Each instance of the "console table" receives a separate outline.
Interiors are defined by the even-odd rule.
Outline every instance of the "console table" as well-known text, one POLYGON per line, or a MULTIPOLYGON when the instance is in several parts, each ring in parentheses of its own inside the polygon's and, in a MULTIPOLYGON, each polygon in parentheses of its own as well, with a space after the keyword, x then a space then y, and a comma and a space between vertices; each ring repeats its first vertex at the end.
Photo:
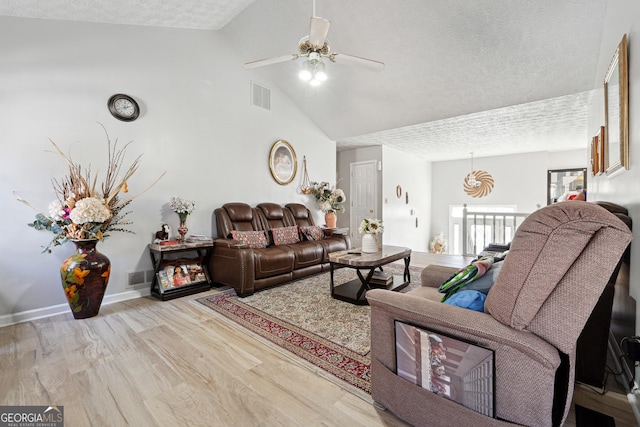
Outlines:
POLYGON ((330 268, 330 284, 331 294, 333 298, 359 305, 367 305, 366 291, 374 288, 384 288, 388 290, 397 291, 402 289, 410 283, 410 272, 409 268, 411 253, 411 249, 404 247, 400 247, 383 245, 377 253, 362 253, 359 248, 329 253, 330 268), (376 269, 383 270, 382 266, 404 258, 405 269, 402 276, 394 275, 392 283, 385 285, 374 285, 370 283, 376 269), (346 267, 356 269, 358 278, 343 284, 334 285, 334 268, 346 267), (360 270, 368 270, 367 275, 363 275, 360 270))
POLYGON ((208 266, 213 246, 212 240, 203 242, 190 242, 167 246, 154 243, 149 245, 149 250, 155 274, 151 286, 151 294, 163 301, 196 293, 209 290, 212 284, 208 266))

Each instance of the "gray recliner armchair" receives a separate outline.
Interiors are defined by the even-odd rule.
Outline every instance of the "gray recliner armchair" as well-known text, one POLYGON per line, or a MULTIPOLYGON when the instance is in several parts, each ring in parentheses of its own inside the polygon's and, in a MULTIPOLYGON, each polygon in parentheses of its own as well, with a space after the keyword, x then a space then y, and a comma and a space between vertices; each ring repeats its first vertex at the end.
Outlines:
POLYGON ((484 313, 439 303, 441 296, 434 287, 425 286, 405 294, 375 289, 367 293, 371 316, 372 398, 405 421, 418 426, 488 426, 517 424, 531 426, 562 425, 568 413, 573 393, 576 342, 599 297, 631 240, 631 232, 625 224, 600 206, 580 201, 569 201, 545 207, 531 214, 516 231, 510 251, 494 284, 487 296, 484 313), (399 377, 396 373, 396 354, 394 324, 398 320, 478 344, 495 351, 495 418, 488 417, 399 377))

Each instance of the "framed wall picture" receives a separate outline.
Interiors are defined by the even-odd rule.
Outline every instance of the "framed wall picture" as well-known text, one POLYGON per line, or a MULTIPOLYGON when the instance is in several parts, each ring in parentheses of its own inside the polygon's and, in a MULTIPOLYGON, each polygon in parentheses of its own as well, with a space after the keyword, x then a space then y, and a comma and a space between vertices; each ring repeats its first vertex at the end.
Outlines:
POLYGON ((598 137, 597 135, 592 138, 591 139, 591 175, 595 176, 599 174, 600 172, 598 168, 599 164, 598 159, 598 137))
POLYGON ((587 168, 575 168, 569 169, 548 170, 547 197, 547 204, 550 205, 562 201, 571 200, 577 196, 581 192, 587 188, 587 168))
POLYGON ((591 171, 593 176, 601 175, 604 171, 604 134, 605 130, 604 126, 600 126, 597 134, 592 138, 591 147, 591 171))
POLYGON ((604 79, 605 123, 605 172, 609 174, 622 168, 629 169, 629 151, 628 110, 628 71, 627 48, 627 37, 625 33, 617 48, 604 79))
POLYGON ((288 142, 283 140, 278 140, 273 145, 269 154, 269 165, 270 171, 274 179, 281 185, 287 185, 294 180, 297 170, 297 158, 294 150, 288 142))

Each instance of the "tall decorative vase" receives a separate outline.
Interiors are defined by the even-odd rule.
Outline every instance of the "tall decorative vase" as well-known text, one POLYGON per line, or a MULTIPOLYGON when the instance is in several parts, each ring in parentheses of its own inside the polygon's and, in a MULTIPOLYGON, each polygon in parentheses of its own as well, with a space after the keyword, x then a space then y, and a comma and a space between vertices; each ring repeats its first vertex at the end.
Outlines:
POLYGON ((378 246, 377 242, 376 235, 372 233, 365 233, 362 237, 362 244, 361 251, 364 253, 374 253, 378 252, 378 246))
POLYGON ((329 212, 325 213, 325 223, 328 228, 336 228, 337 218, 337 216, 335 212, 329 212))
POLYGON ((110 272, 110 259, 96 249, 97 240, 92 239, 88 240, 73 240, 77 251, 63 262, 60 269, 62 285, 70 307, 75 319, 81 319, 93 317, 98 314, 108 283, 110 272))
POLYGON ((180 222, 180 224, 178 228, 179 237, 177 239, 178 241, 183 242, 185 241, 185 236, 188 232, 188 229, 186 225, 186 221, 188 214, 179 214, 180 222))

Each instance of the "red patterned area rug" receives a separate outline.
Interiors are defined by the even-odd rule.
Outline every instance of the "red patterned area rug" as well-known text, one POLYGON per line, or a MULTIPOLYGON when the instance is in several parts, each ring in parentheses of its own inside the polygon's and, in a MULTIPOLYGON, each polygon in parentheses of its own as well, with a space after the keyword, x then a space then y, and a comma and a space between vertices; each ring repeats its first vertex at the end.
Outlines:
MULTIPOLYGON (((370 307, 358 306, 330 298, 329 272, 316 275, 262 291, 245 298, 237 297, 233 288, 195 299, 199 303, 213 310, 260 337, 297 356, 346 383, 370 395, 370 307)), ((356 278, 355 270, 341 269, 335 272, 335 283, 341 283, 356 278)), ((420 268, 411 267, 411 283, 403 292, 420 285, 420 268)), ((400 275, 404 266, 388 265, 385 269, 400 275)))

